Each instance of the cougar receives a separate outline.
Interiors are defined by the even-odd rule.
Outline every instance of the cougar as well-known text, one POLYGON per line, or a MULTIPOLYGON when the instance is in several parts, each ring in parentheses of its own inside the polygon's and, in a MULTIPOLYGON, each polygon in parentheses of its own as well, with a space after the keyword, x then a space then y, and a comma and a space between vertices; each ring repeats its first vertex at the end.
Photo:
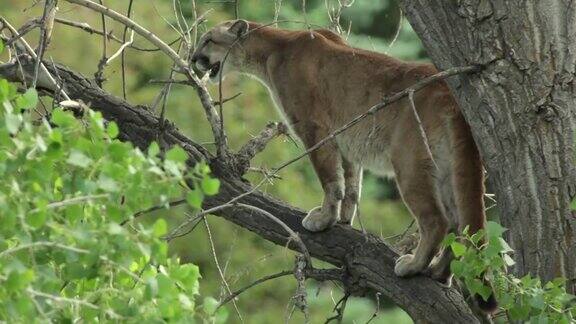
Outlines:
MULTIPOLYGON (((444 283, 450 283, 449 264, 453 257, 449 248, 441 251, 441 242, 449 231, 457 232, 467 226, 471 234, 485 227, 483 169, 479 154, 470 130, 445 82, 437 81, 414 94, 413 98, 420 125, 408 98, 401 99, 343 132, 334 139, 313 152, 309 156, 324 192, 322 205, 309 211, 302 224, 307 230, 315 232, 324 230, 337 223, 352 224, 360 197, 363 167, 380 176, 394 176, 403 200, 418 223, 420 240, 413 254, 402 255, 396 262, 395 273, 399 276, 406 277, 424 273, 444 283), (421 127, 428 141, 426 146, 421 127)), ((280 29, 242 20, 220 23, 203 35, 191 57, 191 63, 215 82, 232 71, 244 73, 258 80, 268 89, 275 104, 288 125, 308 149, 332 132, 379 102, 386 96, 396 93, 437 72, 434 65, 401 61, 386 55, 348 46, 344 40, 330 30, 297 31, 280 29)))

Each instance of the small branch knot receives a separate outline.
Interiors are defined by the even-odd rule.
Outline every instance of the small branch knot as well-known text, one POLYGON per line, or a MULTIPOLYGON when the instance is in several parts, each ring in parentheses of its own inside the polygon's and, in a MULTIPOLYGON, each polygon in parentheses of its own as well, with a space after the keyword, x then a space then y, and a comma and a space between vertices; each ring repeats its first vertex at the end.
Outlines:
POLYGON ((237 175, 242 176, 250 169, 250 161, 259 153, 263 151, 268 143, 277 136, 288 134, 288 128, 284 123, 278 122, 269 122, 262 131, 247 142, 237 153, 232 156, 233 161, 232 162, 237 175))

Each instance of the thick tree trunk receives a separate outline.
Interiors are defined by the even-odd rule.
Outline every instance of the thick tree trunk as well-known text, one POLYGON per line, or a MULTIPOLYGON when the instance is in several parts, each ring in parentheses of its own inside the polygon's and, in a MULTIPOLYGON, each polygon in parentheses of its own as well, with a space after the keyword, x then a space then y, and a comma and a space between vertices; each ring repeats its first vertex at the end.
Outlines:
POLYGON ((439 69, 476 64, 484 66, 483 72, 472 75, 461 75, 448 81, 472 130, 497 197, 501 223, 509 229, 508 240, 515 251, 515 271, 520 275, 528 273, 539 276, 546 281, 560 276, 568 278, 568 290, 576 293, 576 217, 570 208, 570 203, 576 193, 574 158, 576 95, 575 73, 576 65, 576 2, 560 0, 461 0, 457 1, 435 0, 403 0, 401 5, 411 24, 422 40, 429 54, 439 69))

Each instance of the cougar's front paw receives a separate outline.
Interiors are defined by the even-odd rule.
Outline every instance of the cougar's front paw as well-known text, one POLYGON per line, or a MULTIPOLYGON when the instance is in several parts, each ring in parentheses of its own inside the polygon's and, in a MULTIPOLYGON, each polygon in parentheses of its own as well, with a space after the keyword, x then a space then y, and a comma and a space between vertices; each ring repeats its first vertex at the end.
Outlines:
POLYGON ((416 275, 422 271, 421 267, 416 264, 414 259, 414 255, 410 254, 406 254, 397 259, 396 262, 394 271, 397 276, 402 277, 408 277, 416 275))
POLYGON ((321 207, 317 207, 309 211, 309 212, 302 222, 303 227, 310 231, 315 232, 321 231, 326 229, 330 227, 336 223, 337 219, 332 215, 324 213, 321 207))

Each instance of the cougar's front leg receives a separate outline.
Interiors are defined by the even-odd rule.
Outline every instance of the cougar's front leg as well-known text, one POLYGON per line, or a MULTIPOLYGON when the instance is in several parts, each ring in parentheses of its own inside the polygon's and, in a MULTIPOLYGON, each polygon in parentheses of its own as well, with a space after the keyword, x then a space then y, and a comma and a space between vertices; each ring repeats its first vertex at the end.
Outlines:
POLYGON ((351 162, 342 156, 342 164, 344 173, 345 189, 344 198, 341 205, 340 220, 338 222, 351 225, 356 214, 361 192, 362 176, 362 168, 360 164, 351 162))
MULTIPOLYGON (((335 224, 340 219, 340 207, 344 194, 344 183, 341 172, 341 163, 340 154, 335 143, 328 143, 310 154, 310 158, 314 167, 316 173, 321 183, 324 193, 324 197, 322 205, 311 210, 304 219, 302 224, 307 230, 314 231, 321 231, 335 224)), ((305 141, 308 148, 324 137, 316 136, 314 140, 305 141)))

